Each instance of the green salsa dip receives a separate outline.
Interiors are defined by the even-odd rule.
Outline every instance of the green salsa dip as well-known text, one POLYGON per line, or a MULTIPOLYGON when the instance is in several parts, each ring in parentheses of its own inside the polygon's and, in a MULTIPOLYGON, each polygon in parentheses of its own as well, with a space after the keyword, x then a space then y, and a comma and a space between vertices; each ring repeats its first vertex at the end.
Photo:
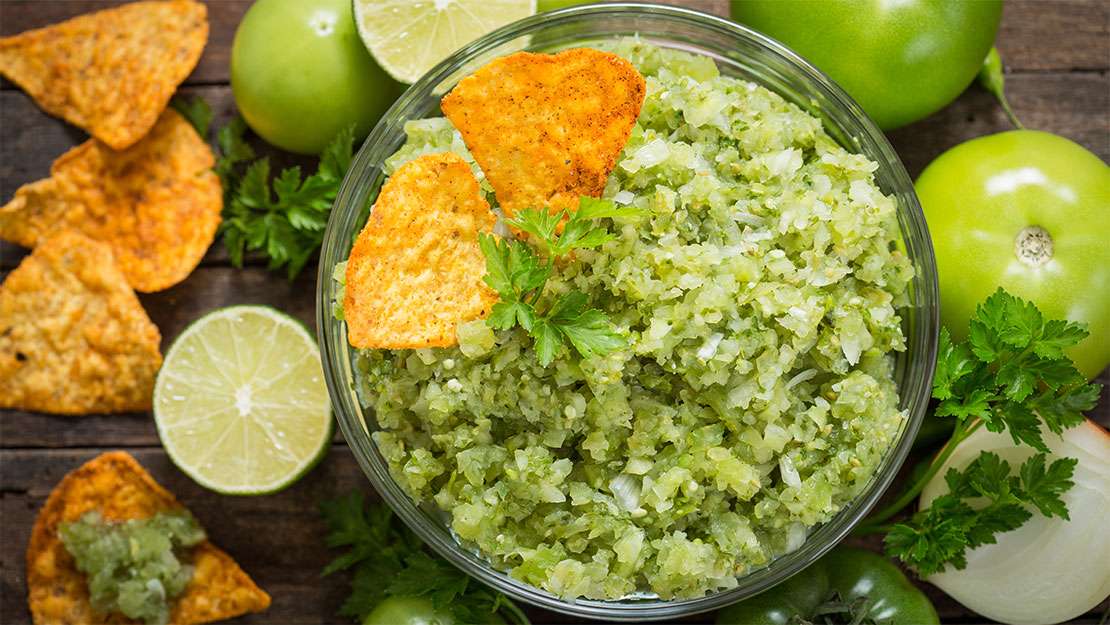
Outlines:
POLYGON ((169 600, 181 593, 193 576, 192 567, 181 564, 177 556, 183 550, 201 543, 207 536, 189 512, 183 509, 169 512, 158 512, 153 517, 116 522, 108 522, 96 511, 87 512, 76 522, 59 524, 59 537, 68 552, 75 558, 77 569, 86 574, 91 606, 97 612, 117 612, 133 619, 141 619, 148 624, 166 624, 169 619, 169 600))
MULTIPOLYGON (((394 478, 415 500, 429 501, 448 513, 457 539, 512 577, 565 598, 614 599, 651 592, 663 599, 694 597, 735 586, 739 576, 801 546, 810 528, 829 520, 867 484, 905 418, 892 377, 892 352, 906 349, 899 315, 914 268, 896 246, 899 235, 895 205, 873 182, 876 163, 842 148, 826 134, 820 121, 761 86, 720 74, 713 60, 628 39, 608 48, 631 61, 646 78, 647 95, 637 124, 607 184, 603 197, 642 209, 647 215, 605 221, 618 240, 576 254, 549 283, 549 298, 573 289, 589 294, 591 306, 602 309, 631 347, 587 360, 566 348, 549 366, 541 366, 524 330, 493 331, 481 319, 458 326, 459 346, 410 350, 358 350, 354 357, 357 392, 380 426, 372 435, 394 478)), ((387 161, 387 172, 420 155, 452 150, 474 163, 460 135, 445 118, 410 121, 405 145, 387 161)), ((475 164, 487 200, 496 207, 493 193, 475 164)))

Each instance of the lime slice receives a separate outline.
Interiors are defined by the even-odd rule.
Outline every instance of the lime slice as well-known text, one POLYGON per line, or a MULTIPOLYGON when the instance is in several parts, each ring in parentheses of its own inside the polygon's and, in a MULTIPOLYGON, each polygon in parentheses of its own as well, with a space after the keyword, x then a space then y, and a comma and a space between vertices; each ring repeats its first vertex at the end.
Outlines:
POLYGON ((266 306, 234 306, 209 313, 185 329, 168 350, 154 386, 153 417, 162 443, 171 460, 185 473, 206 488, 225 494, 263 494, 277 491, 295 482, 324 456, 335 430, 317 344, 305 326, 292 317, 266 306))
POLYGON ((534 14, 536 10, 536 0, 353 0, 354 17, 361 38, 373 57, 386 72, 399 81, 410 84, 453 52, 477 38, 501 26, 534 14))

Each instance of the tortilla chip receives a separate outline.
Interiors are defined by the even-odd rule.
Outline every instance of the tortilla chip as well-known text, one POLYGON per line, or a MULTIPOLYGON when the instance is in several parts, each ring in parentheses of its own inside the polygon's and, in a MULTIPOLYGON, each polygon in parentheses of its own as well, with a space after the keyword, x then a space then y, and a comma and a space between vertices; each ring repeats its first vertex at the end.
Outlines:
MULTIPOLYGON (((101 455, 68 474, 55 488, 40 511, 33 529, 27 553, 28 602, 34 623, 136 623, 118 613, 97 614, 91 609, 85 575, 77 570, 75 562, 58 537, 58 524, 77 521, 86 511, 98 510, 105 519, 116 521, 150 517, 159 511, 183 508, 173 496, 160 485, 126 452, 110 452, 101 455)), ((248 612, 265 610, 270 604, 270 597, 255 584, 230 556, 207 541, 186 552, 182 560, 196 567, 192 580, 171 605, 170 622, 185 625, 229 619, 248 612)))
POLYGON ((72 415, 150 410, 155 375, 162 361, 159 351, 160 335, 117 266, 109 247, 79 234, 67 230, 43 242, 10 273, 0 289, 0 407, 72 415))
POLYGON ((599 197, 638 117, 645 95, 645 80, 628 61, 612 54, 590 49, 570 49, 554 55, 520 52, 491 62, 463 80, 441 101, 442 111, 460 131, 470 151, 488 179, 506 218, 527 207, 551 207, 552 211, 576 208, 580 195, 599 197))
POLYGON ((356 240, 346 268, 346 290, 343 304, 350 345, 358 347, 393 349, 456 345, 456 326, 460 322, 486 316, 500 297, 482 281, 486 265, 478 243, 478 232, 491 233, 496 221, 468 164, 454 152, 422 156, 400 167, 382 188, 367 223, 356 240))
POLYGON ((211 170, 215 162, 211 149, 180 114, 168 108, 148 135, 129 150, 115 151, 94 138, 70 150, 53 163, 50 177, 20 187, 11 201, 0 210, 0 238, 31 248, 50 235, 69 227, 111 246, 129 283, 137 290, 149 293, 167 288, 186 278, 200 261, 214 239, 222 207, 222 189, 217 175, 211 170))
POLYGON ((179 85, 195 67, 206 43, 209 30, 205 5, 189 0, 174 0, 166 2, 138 2, 77 17, 61 23, 0 39, 0 72, 27 92, 42 109, 82 128, 115 149, 124 149, 134 144, 149 131, 179 85))

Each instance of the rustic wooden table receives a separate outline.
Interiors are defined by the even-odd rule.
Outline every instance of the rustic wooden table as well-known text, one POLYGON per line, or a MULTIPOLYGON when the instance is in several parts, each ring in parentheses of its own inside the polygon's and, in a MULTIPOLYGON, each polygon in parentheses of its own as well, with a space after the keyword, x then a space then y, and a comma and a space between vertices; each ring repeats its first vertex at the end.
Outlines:
MULTIPOLYGON (((236 619, 245 623, 320 623, 341 621, 335 613, 349 589, 341 575, 319 580, 319 571, 336 554, 326 547, 314 502, 358 487, 376 498, 340 434, 323 462, 295 486, 272 496, 241 498, 221 496, 197 486, 170 463, 162 449, 149 413, 70 418, 6 410, 0 417, 0 622, 29 622, 24 577, 26 545, 36 514, 53 486, 67 472, 106 450, 126 449, 198 516, 215 543, 230 552, 274 600, 269 611, 236 619)), ((1007 88, 1012 107, 1028 127, 1060 134, 1081 144, 1106 161, 1110 159, 1110 8, 1107 0, 1009 1, 996 44, 1009 68, 1007 88)), ((153 321, 160 327, 165 347, 191 322, 212 309, 245 303, 273 305, 314 326, 315 269, 310 266, 292 283, 254 259, 243 269, 231 268, 225 248, 217 241, 196 271, 184 282, 164 292, 139 296, 153 321)), ((29 98, 6 80, 0 83, 0 203, 9 201, 18 186, 47 176, 52 160, 86 138, 83 132, 40 111, 29 98)), ((989 95, 974 85, 949 107, 925 120, 888 134, 912 177, 944 150, 964 140, 1011 129, 989 95)), ((234 31, 251 0, 208 0, 211 25, 210 40, 200 63, 179 91, 187 96, 202 95, 212 103, 219 125, 235 114, 227 69, 234 31)), ((0 35, 6 36, 118 3, 103 0, 0 0, 0 35)), ((945 622, 968 623, 983 620, 930 585, 922 583, 945 622)), ((0 270, 5 274, 17 265, 27 250, 5 244, 0 245, 0 270)), ((676 3, 727 16, 727 0, 689 0, 676 3)), ((551 612, 530 608, 529 613, 535 622, 578 622, 551 612)), ((1105 428, 1110 420, 1106 391, 1094 416, 1105 428)), ((1095 622, 1107 607, 1105 603, 1074 622, 1095 622)), ((278 165, 306 162, 270 151, 278 165)), ((701 615, 690 622, 709 622, 712 615, 701 615)), ((1107 525, 1091 531, 1110 531, 1107 525)))

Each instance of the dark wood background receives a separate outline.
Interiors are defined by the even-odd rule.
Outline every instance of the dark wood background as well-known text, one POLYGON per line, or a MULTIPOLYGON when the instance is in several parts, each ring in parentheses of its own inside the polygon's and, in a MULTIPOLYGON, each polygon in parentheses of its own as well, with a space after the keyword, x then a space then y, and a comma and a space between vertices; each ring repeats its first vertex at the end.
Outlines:
MULTIPOLYGON (((5 410, 0 423, 0 623, 29 623, 24 576, 26 546, 37 511, 57 481, 67 472, 105 450, 126 449, 198 516, 216 544, 230 552, 275 601, 269 611, 235 619, 243 623, 322 623, 342 621, 334 614, 349 590, 341 574, 320 580, 319 572, 336 554, 324 546, 314 502, 357 487, 376 497, 339 433, 325 461, 294 486, 273 496, 241 498, 221 496, 197 486, 170 463, 160 445, 149 413, 70 418, 5 410)), ((1058 133, 1081 144, 1107 162, 1110 157, 1110 3, 1105 0, 1010 0, 1006 5, 997 45, 1007 66, 1007 91, 1014 110, 1029 128, 1058 133)), ((209 310, 240 303, 269 304, 314 325, 315 268, 311 265, 291 284, 281 272, 268 272, 260 260, 252 258, 245 269, 231 268, 225 248, 217 241, 194 273, 181 284, 160 293, 139 296, 162 335, 164 348, 190 323, 209 310)), ((0 204, 10 200, 18 186, 47 176, 52 160, 87 137, 83 132, 41 112, 27 96, 6 81, 0 81, 0 204)), ((1011 129, 990 96, 974 85, 956 101, 930 118, 888 134, 912 177, 946 149, 966 139, 1011 129)), ((235 114, 227 63, 234 31, 251 0, 208 0, 212 34, 200 63, 179 91, 186 96, 201 94, 213 104, 216 128, 235 114)), ((6 36, 119 3, 100 0, 0 0, 0 35, 6 36)), ((927 583, 918 583, 932 598, 945 623, 971 623, 983 620, 927 583)), ((18 264, 27 250, 0 243, 0 272, 5 274, 18 264)), ((675 3, 727 16, 727 0, 689 0, 675 3)), ((535 622, 578 622, 551 612, 528 609, 535 622)), ((1094 416, 1105 428, 1110 420, 1106 391, 1094 416)), ((307 161, 265 149, 279 166, 307 161)), ((1073 622, 1094 623, 1109 604, 1103 605, 1073 622)), ((710 614, 688 619, 692 622, 711 622, 710 614)), ((875 541, 856 543, 877 550, 875 541)), ((1110 531, 1109 525, 1091 531, 1110 531)))

